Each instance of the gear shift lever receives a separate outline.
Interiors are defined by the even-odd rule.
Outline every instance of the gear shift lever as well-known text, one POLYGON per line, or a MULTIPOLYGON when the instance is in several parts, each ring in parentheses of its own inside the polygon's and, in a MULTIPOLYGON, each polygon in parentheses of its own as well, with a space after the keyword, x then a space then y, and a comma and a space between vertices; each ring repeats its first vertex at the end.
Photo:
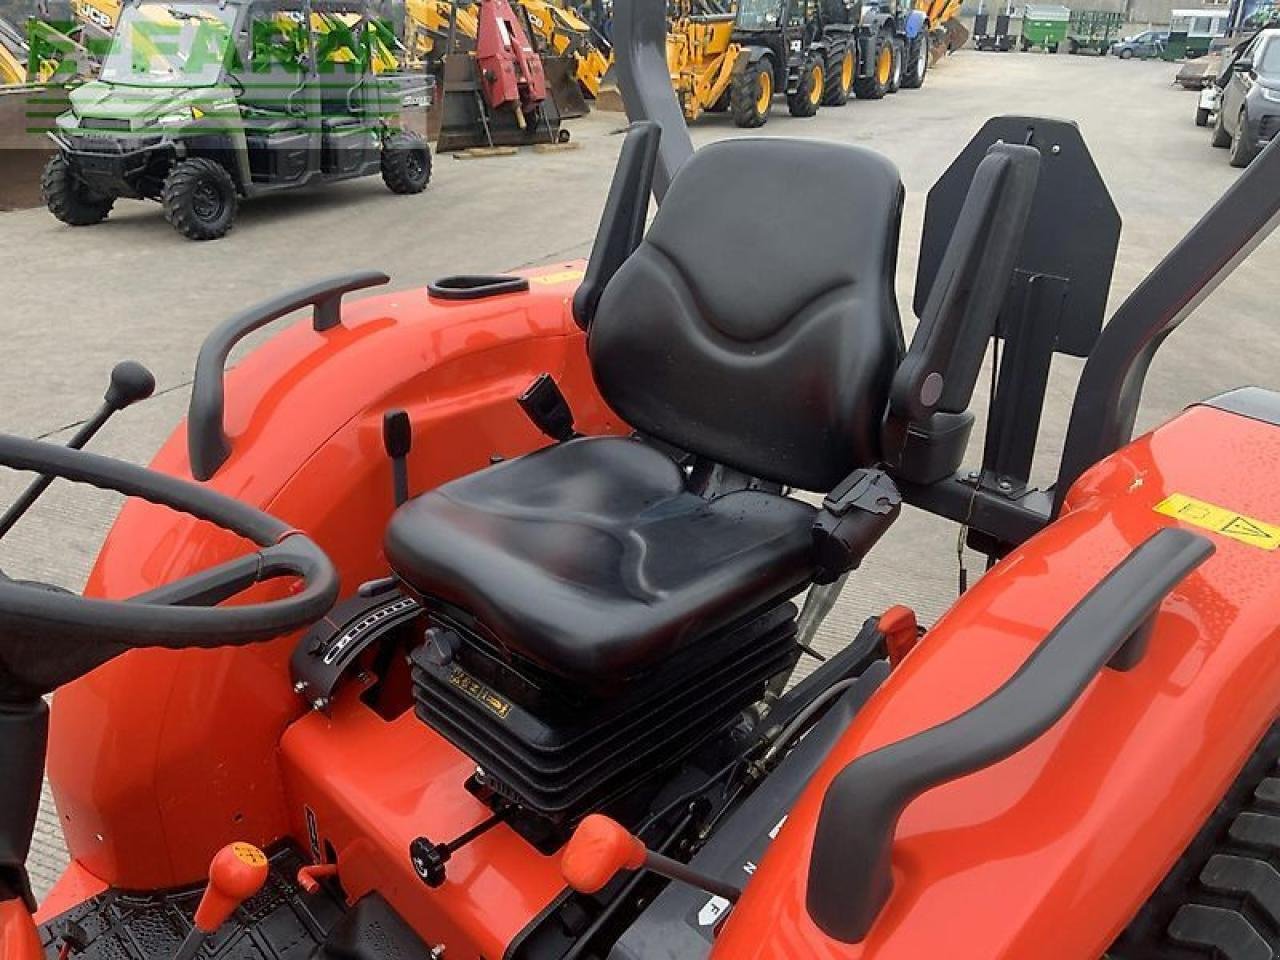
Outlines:
POLYGON ((195 913, 193 927, 176 952, 173 960, 193 960, 207 940, 212 937, 242 903, 261 890, 269 873, 268 859, 261 850, 252 844, 236 842, 221 849, 211 861, 208 884, 195 913))

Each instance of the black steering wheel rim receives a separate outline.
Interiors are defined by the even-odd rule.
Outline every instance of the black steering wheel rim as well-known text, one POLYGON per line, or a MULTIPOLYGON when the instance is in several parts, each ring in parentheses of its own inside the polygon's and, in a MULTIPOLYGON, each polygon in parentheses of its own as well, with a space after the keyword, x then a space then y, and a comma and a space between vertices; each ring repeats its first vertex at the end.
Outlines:
POLYGON ((197 518, 254 542, 261 550, 126 600, 110 600, 54 591, 12 580, 0 579, 0 649, 8 636, 35 636, 55 632, 62 638, 102 646, 187 648, 244 645, 304 628, 326 614, 337 598, 340 579, 331 561, 310 538, 262 511, 192 482, 93 453, 0 433, 0 466, 40 473, 145 500, 197 518), (301 589, 285 597, 265 602, 227 606, 212 606, 258 583, 285 576, 301 579, 301 589))

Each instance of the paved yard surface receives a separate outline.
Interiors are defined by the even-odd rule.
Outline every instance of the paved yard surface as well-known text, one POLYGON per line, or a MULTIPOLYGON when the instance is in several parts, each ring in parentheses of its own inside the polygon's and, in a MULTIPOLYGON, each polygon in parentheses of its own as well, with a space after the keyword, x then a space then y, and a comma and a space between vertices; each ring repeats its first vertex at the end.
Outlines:
MULTIPOLYGON (((247 204, 232 235, 208 245, 178 239, 153 205, 123 201, 106 224, 85 230, 63 227, 41 209, 0 215, 0 298, 6 378, 0 385, 0 430, 59 439, 97 403, 112 363, 127 356, 143 360, 157 373, 158 396, 109 425, 94 449, 146 462, 184 413, 197 347, 214 323, 254 301, 323 275, 360 268, 382 268, 403 288, 452 272, 494 271, 587 253, 619 144, 617 115, 599 115, 573 124, 578 151, 482 160, 437 159, 432 187, 415 199, 391 196, 376 178, 247 204)), ((793 120, 778 108, 762 135, 834 139, 870 145, 898 164, 908 191, 898 293, 907 320, 926 191, 986 118, 999 112, 1076 118, 1126 223, 1110 302, 1113 308, 1237 175, 1191 121, 1195 97, 1170 85, 1176 66, 1077 57, 961 52, 930 74, 924 90, 823 111, 814 120, 793 120)), ((1141 425, 1152 425, 1196 399, 1242 383, 1277 384, 1280 355, 1275 305, 1280 302, 1280 241, 1271 240, 1208 300, 1163 350, 1149 377, 1141 425)), ((910 603, 928 623, 954 598, 957 578, 956 529, 943 522, 913 514, 905 515, 855 578, 825 629, 825 644, 847 637, 854 624, 894 602, 910 603)), ((0 546, 0 565, 10 572, 79 587, 117 505, 112 499, 58 484, 0 546)), ((1053 475, 1080 363, 1057 361, 1045 414, 1040 474, 1053 475)), ((37 887, 46 889, 65 859, 51 806, 44 813, 31 864, 37 887)), ((699 143, 740 134, 726 119, 711 117, 694 132, 699 143)), ((25 478, 0 476, 0 493, 8 497, 25 478)))

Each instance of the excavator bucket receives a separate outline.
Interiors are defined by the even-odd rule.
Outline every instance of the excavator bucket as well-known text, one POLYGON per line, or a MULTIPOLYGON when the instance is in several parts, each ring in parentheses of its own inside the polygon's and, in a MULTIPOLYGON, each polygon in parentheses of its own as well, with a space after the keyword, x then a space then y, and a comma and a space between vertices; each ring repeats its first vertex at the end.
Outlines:
POLYGON ((549 95, 555 102, 556 108, 562 120, 585 116, 589 113, 589 108, 576 75, 576 63, 573 58, 564 56, 551 56, 544 54, 542 60, 545 78, 549 95))
POLYGON ((953 18, 946 21, 941 27, 934 30, 931 36, 931 62, 936 63, 951 52, 962 48, 967 44, 970 37, 970 30, 957 18, 953 18))

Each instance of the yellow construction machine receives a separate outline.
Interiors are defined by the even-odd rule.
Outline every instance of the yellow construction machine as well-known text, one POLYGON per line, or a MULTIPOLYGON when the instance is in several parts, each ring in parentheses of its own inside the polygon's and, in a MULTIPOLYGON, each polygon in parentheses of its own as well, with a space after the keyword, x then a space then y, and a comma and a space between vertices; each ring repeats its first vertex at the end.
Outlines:
POLYGON ((611 54, 604 52, 593 38, 592 27, 571 8, 557 5, 549 0, 519 0, 519 4, 525 11, 531 30, 540 40, 544 47, 558 55, 571 58, 575 65, 575 76, 585 95, 594 99, 598 95, 603 78, 611 64, 611 54))
POLYGON ((28 51, 25 35, 14 27, 4 18, 0 17, 0 86, 12 86, 27 83, 27 67, 28 51))
MULTIPOLYGON (((594 38, 591 27, 572 10, 547 0, 515 0, 514 5, 523 9, 528 26, 544 56, 564 58, 572 64, 572 73, 584 96, 595 99, 611 60, 594 38)), ((405 0, 405 15, 404 45, 411 58, 420 61, 442 61, 447 53, 473 51, 477 34, 477 5, 465 5, 447 0, 405 0)))
POLYGON ((969 32, 959 17, 963 0, 916 0, 915 8, 924 13, 928 23, 931 57, 935 62, 955 50, 962 48, 968 40, 969 32))
MULTIPOLYGON (((693 122, 705 111, 722 112, 729 107, 734 71, 741 49, 732 39, 736 20, 734 14, 696 14, 685 10, 670 24, 667 37, 667 62, 673 85, 687 121, 693 122)), ((760 112, 767 112, 767 103, 773 96, 772 82, 756 93, 762 101, 760 112)))

